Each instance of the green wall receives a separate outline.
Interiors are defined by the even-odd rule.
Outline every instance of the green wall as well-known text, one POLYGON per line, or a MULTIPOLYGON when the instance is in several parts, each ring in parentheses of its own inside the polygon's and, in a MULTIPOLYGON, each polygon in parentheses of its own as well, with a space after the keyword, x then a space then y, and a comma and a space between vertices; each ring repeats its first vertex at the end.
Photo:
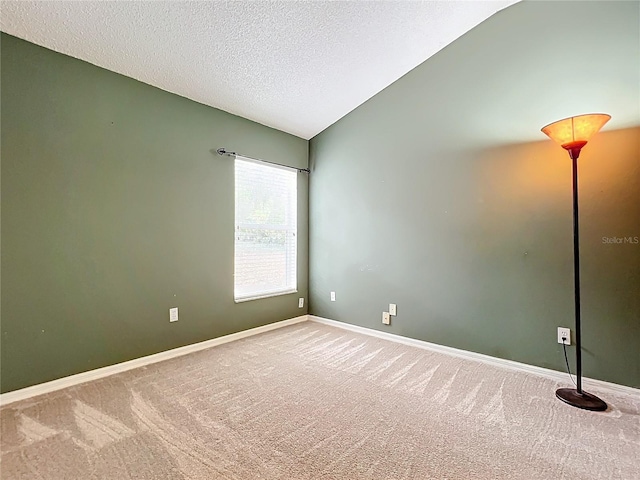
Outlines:
POLYGON ((307 309, 297 309, 298 296, 307 297, 308 261, 308 177, 299 174, 298 294, 235 304, 233 300, 234 197, 232 160, 210 152, 223 146, 248 155, 306 168, 309 142, 180 97, 89 64, 2 34, 1 93, 2 199, 1 388, 4 392, 304 314, 307 309), (180 321, 169 324, 168 308, 179 306, 180 321))
POLYGON ((640 237, 640 97, 640 5, 636 2, 522 2, 493 16, 311 140, 310 228, 310 313, 324 317, 449 346, 564 371, 562 348, 556 341, 557 326, 574 327, 571 174, 569 155, 539 132, 540 126, 565 116, 606 109, 615 119, 618 109, 635 112, 635 127, 602 132, 585 148, 580 159, 580 201, 584 375, 640 388, 640 244, 606 244, 601 237, 640 237), (381 324, 381 315, 391 302, 399 307, 390 327, 381 324), (336 291, 336 302, 330 302, 330 291, 336 291))

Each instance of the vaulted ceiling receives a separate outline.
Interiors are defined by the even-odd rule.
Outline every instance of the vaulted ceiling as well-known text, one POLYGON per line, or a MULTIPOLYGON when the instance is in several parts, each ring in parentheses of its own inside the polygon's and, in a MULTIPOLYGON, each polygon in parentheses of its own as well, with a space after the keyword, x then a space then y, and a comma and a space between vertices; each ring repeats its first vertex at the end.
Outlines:
POLYGON ((519 0, 451 2, 447 1, 191 1, 169 2, 143 1, 128 2, 104 1, 65 2, 21 1, 1 1, 0 26, 4 32, 191 99, 307 139, 317 134, 490 16, 519 0))

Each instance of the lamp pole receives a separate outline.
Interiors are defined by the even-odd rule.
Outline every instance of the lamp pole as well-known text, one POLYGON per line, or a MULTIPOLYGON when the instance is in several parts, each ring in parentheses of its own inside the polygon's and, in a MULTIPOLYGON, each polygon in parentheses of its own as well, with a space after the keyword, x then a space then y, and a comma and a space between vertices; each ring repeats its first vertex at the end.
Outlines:
POLYGON ((577 380, 576 389, 566 388, 561 388, 556 391, 557 398, 570 405, 583 409, 597 411, 605 411, 608 405, 602 400, 594 395, 583 391, 582 384, 581 328, 580 288, 579 241, 579 217, 578 194, 578 166, 577 161, 581 150, 585 143, 578 145, 572 145, 565 147, 568 152, 572 162, 573 217, 573 242, 574 264, 574 296, 575 318, 576 358, 577 380))
POLYGON ((569 153, 572 163, 573 210, 573 239, 574 261, 574 290, 575 312, 575 326, 577 377, 577 390, 579 394, 583 394, 582 387, 582 372, 581 349, 581 320, 580 297, 580 275, 579 252, 579 218, 578 195, 578 178, 577 171, 578 167, 577 162, 580 151, 580 149, 570 149, 569 153))

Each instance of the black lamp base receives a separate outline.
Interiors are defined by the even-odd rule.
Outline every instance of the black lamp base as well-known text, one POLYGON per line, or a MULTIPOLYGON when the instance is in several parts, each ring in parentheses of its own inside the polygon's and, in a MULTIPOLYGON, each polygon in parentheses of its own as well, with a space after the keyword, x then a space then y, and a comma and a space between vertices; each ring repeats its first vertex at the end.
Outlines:
POLYGON ((594 411, 604 411, 607 409, 607 405, 604 401, 597 397, 584 391, 580 393, 576 389, 568 388, 561 388, 556 391, 557 398, 570 405, 579 408, 594 411))

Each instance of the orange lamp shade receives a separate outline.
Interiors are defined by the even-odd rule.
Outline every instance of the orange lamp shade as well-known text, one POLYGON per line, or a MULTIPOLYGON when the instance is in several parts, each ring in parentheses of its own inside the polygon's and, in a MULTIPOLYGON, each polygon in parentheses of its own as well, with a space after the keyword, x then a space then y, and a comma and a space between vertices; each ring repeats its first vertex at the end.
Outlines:
POLYGON ((563 147, 568 150, 581 148, 610 120, 611 116, 607 114, 585 114, 560 120, 550 124, 542 128, 542 132, 544 133, 563 147))

